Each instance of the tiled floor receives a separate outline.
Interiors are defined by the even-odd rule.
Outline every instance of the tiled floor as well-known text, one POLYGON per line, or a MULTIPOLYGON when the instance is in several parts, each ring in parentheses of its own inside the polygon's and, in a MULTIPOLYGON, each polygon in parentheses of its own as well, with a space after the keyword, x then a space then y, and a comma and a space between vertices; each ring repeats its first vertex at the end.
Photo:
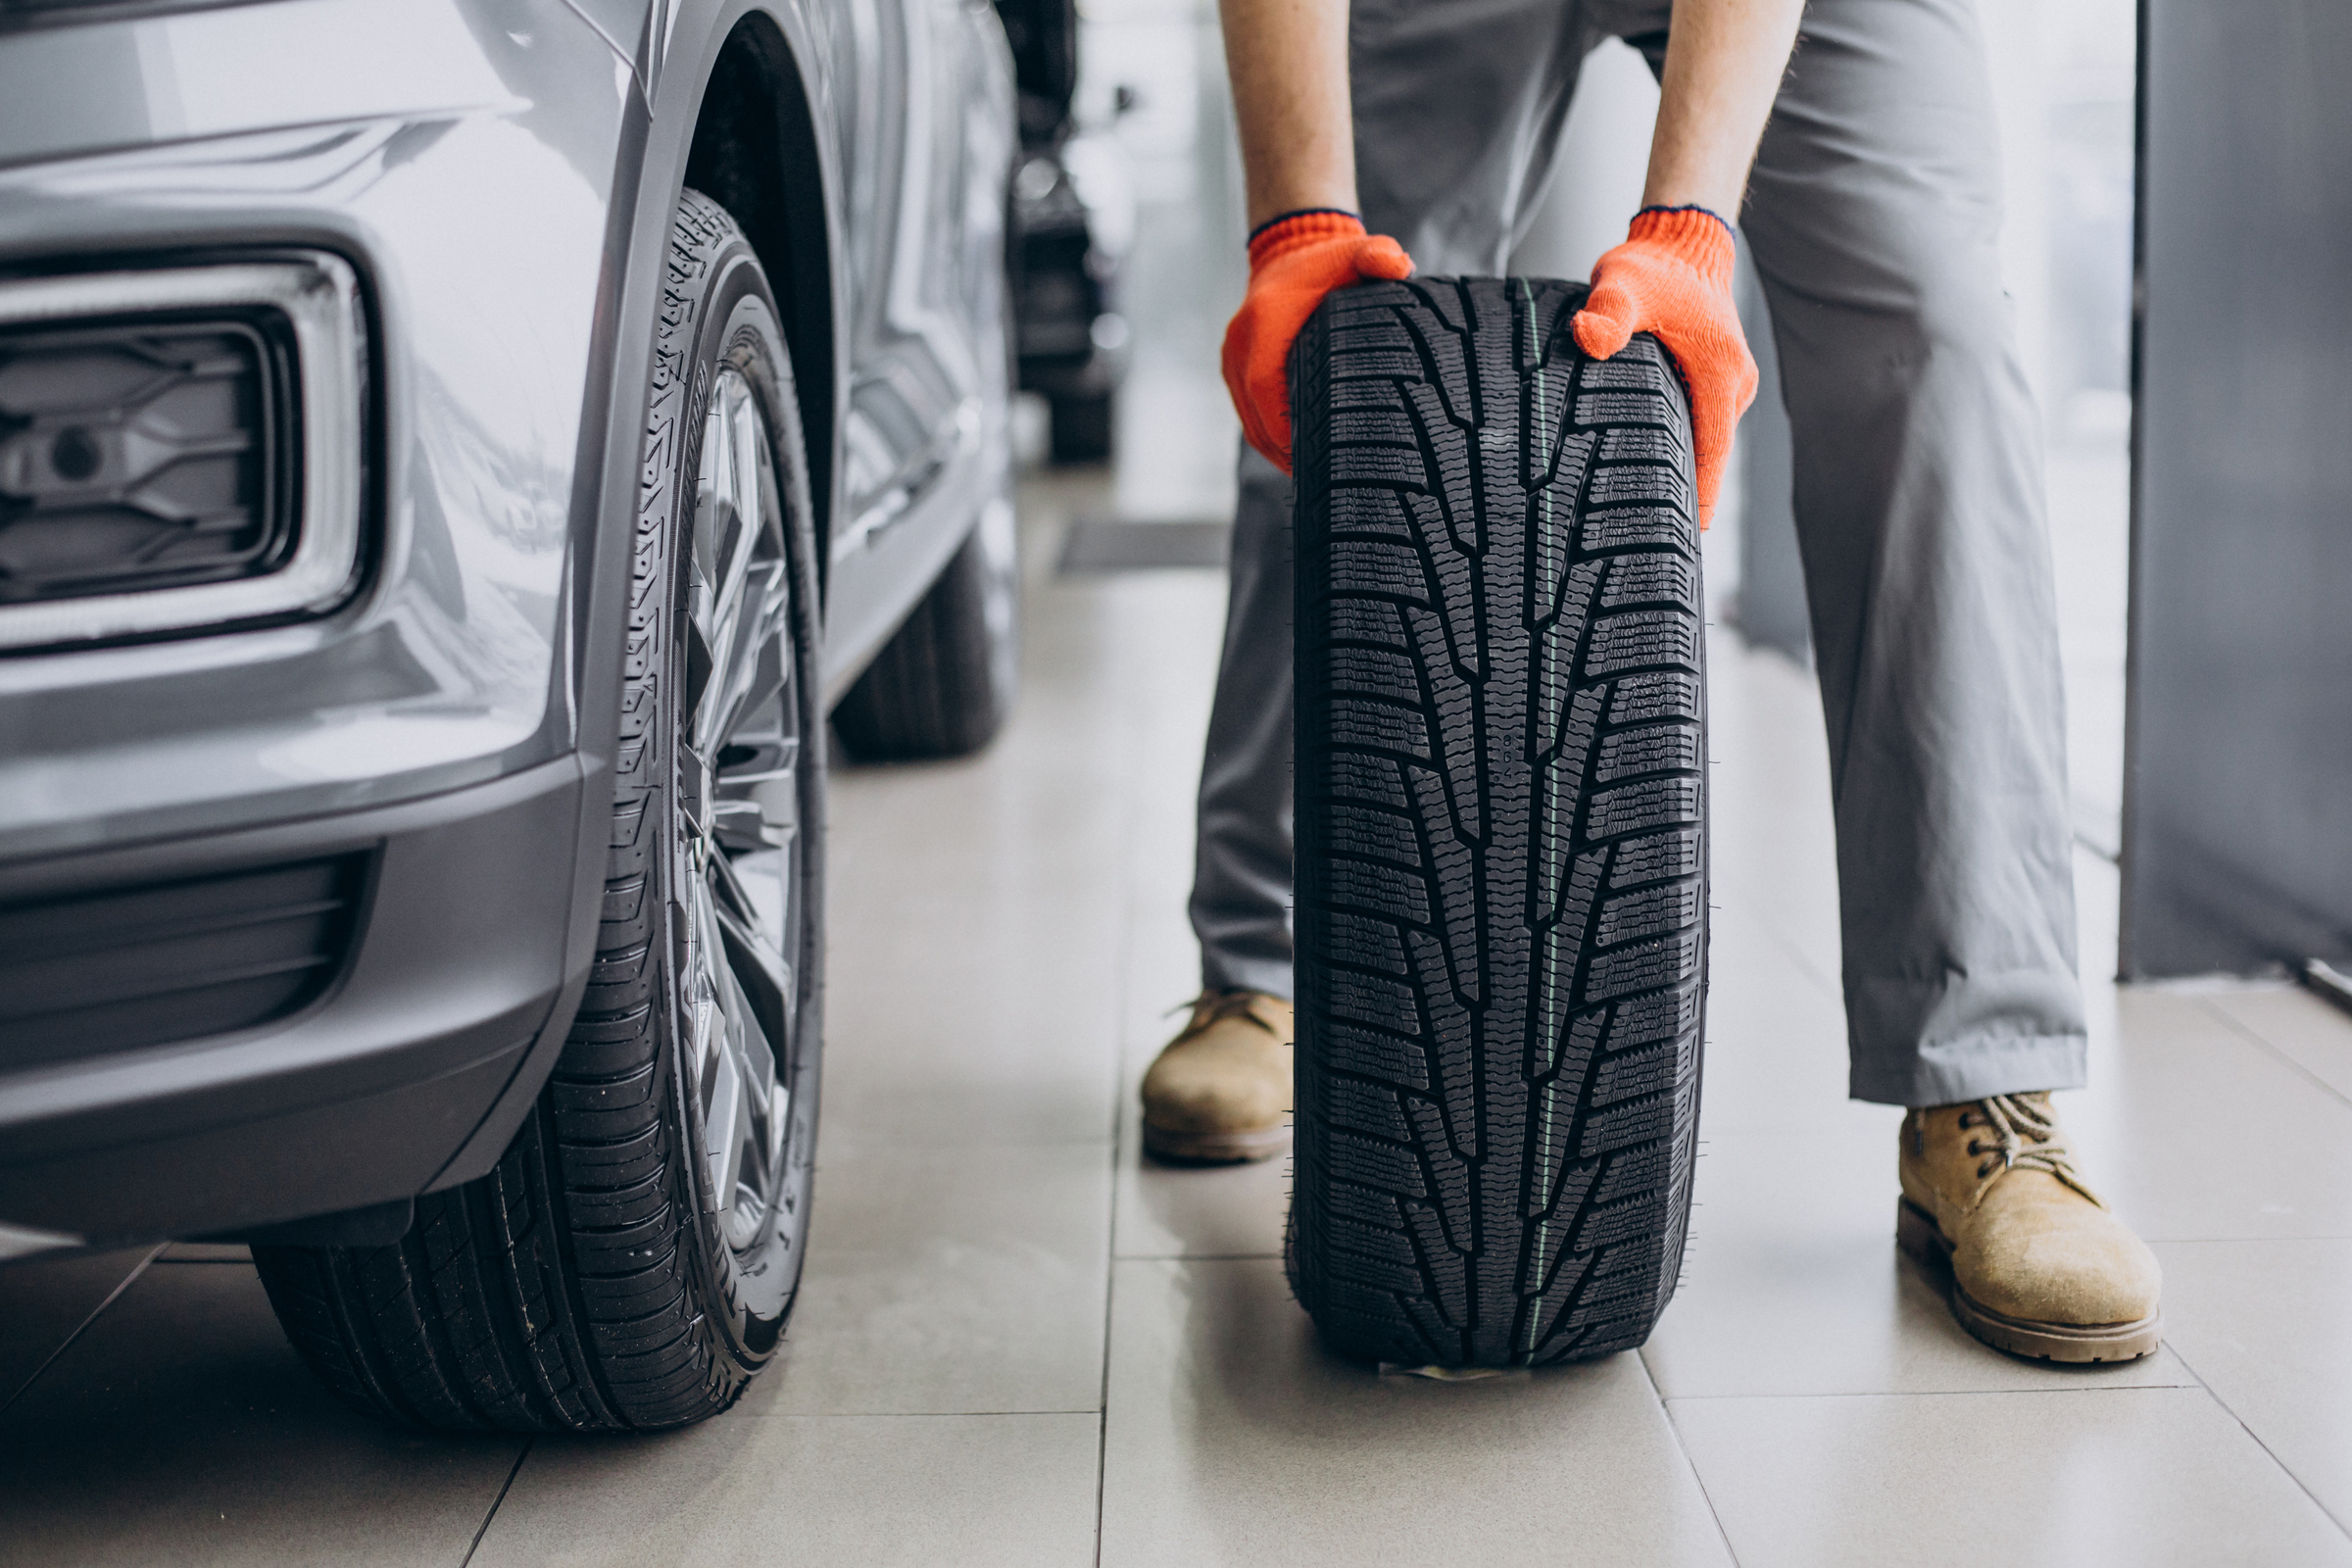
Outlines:
MULTIPOLYGON (((1033 486, 1028 687, 1018 720, 993 753, 967 764, 840 773, 836 781, 830 1043, 816 1237, 786 1356, 737 1411, 691 1432, 640 1441, 452 1440, 388 1431, 342 1409, 296 1363, 236 1250, 180 1248, 15 1268, 0 1283, 0 1563, 938 1565, 1502 1564, 1973 1564, 2012 1557, 2074 1565, 2352 1564, 2352 1022, 2287 988, 2128 993, 2093 984, 2096 1088, 2066 1107, 2111 1199, 2156 1244, 2168 1273, 2169 1348, 2127 1368, 2060 1372, 1978 1348, 1890 1246, 1894 1111, 1845 1102, 1822 737, 1806 678, 1725 638, 1713 647, 1718 859, 1705 1149, 1689 1280, 1644 1351, 1567 1370, 1452 1384, 1384 1376, 1326 1356, 1285 1288, 1276 1254, 1286 1192, 1281 1165, 1182 1173, 1138 1164, 1132 1086, 1195 979, 1182 903, 1189 872, 1189 805, 1222 604, 1212 572, 1049 576, 1055 528, 1102 496, 1071 482, 1033 486)), ((2079 858, 2086 966, 2095 978, 2113 951, 2114 868, 2079 858)))

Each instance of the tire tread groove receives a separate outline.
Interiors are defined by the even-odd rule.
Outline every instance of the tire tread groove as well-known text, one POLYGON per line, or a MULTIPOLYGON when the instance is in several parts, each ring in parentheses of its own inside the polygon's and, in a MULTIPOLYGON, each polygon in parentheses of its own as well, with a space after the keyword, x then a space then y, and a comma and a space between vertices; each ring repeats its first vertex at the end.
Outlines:
POLYGON ((1298 940, 1299 1043, 1291 1270, 1295 1292, 1338 1348, 1383 1360, 1502 1364, 1580 1358, 1640 1345, 1674 1289, 1687 1227, 1704 982, 1703 645, 1686 399, 1671 361, 1646 337, 1605 365, 1585 360, 1566 330, 1585 290, 1557 283, 1441 278, 1357 286, 1331 297, 1302 334, 1293 362, 1298 469, 1298 940))

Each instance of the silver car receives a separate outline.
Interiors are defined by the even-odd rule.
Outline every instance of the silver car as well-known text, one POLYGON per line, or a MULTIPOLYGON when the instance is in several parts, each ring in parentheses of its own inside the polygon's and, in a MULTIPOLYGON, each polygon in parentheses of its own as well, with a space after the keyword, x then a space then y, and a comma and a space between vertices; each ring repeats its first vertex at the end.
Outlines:
POLYGON ((363 1407, 426 1427, 534 1429, 675 1427, 727 1407, 776 1349, 802 1272, 818 1102, 827 727, 863 757, 940 756, 985 745, 1013 695, 1013 571, 1002 269, 1014 126, 1010 57, 994 12, 956 0, 0 0, 0 1257, 204 1236, 248 1241, 290 1336, 322 1379, 363 1407))

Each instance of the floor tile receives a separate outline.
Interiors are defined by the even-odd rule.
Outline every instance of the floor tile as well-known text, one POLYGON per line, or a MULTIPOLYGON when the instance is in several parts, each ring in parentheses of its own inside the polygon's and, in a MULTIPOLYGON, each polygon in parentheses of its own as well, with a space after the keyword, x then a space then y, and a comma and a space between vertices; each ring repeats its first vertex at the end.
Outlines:
POLYGON ((0 1270, 0 1407, 4 1407, 49 1358, 119 1290, 145 1265, 152 1248, 18 1263, 0 1270))
POLYGON ((2067 1393, 1673 1400, 1668 1407, 1742 1568, 1840 1568, 1845 1565, 1973 1568, 1998 1561, 2164 1568, 2300 1568, 2352 1563, 2352 1543, 2219 1403, 2197 1389, 2107 1389, 2067 1393))
MULTIPOLYGON (((1114 948, 1079 932, 1030 928, 1027 935, 1042 947, 1024 950, 1018 933, 975 927, 952 958, 908 957, 905 974, 881 969, 871 960, 833 959, 826 1036, 825 1136, 917 1147, 1076 1141, 1107 1144, 1110 1137, 1119 1015, 1114 948), (1094 974, 1072 976, 1068 964, 1093 965, 1094 974)), ((845 944, 837 923, 833 943, 845 944)))
POLYGON ((1226 1257, 1278 1255, 1290 1191, 1288 1154, 1250 1163, 1212 1167, 1178 1167, 1161 1164, 1141 1153, 1140 1083, 1144 1072, 1183 1022, 1190 995, 1199 986, 1197 948, 1180 908, 1139 912, 1132 923, 1127 979, 1130 996, 1118 1114, 1121 1120, 1114 1252, 1119 1257, 1226 1257))
POLYGON ((2195 1380, 2168 1350, 2123 1366, 2073 1369, 2011 1357, 1980 1345, 1953 1321, 1938 1287, 1893 1247, 1896 1110, 1849 1103, 1842 1108, 1852 1126, 1843 1136, 1713 1138, 1698 1165, 1692 1232, 1683 1284, 1642 1352, 1665 1397, 1945 1392, 2193 1385, 2195 1380))
POLYGON ((1130 910, 1121 969, 1124 1004, 1118 1044, 1122 1066, 1121 1105, 1132 1103, 1142 1076, 1159 1051, 1183 1025, 1201 985, 1199 949, 1180 896, 1167 902, 1130 910))
POLYGON ((1100 1406, 1111 1174, 1108 1145, 1051 1144, 924 1149, 896 1145, 819 1149, 809 1260, 782 1360, 746 1397, 753 1410, 794 1414, 969 1413, 1097 1410, 1100 1406))
POLYGON ((2218 992, 2201 998, 2205 1006, 2254 1036, 2348 1102, 2352 1102, 2352 1016, 2302 989, 2283 986, 2274 989, 2248 989, 2218 992))
POLYGON ((1719 627, 1709 638, 1710 873, 1715 903, 1744 902, 1765 912, 1800 953, 1827 961, 1829 976, 1837 974, 1838 911, 1834 830, 1825 730, 1814 678, 1780 655, 1748 647, 1737 634, 1719 627))
POLYGON ((251 1248, 241 1244, 175 1242, 164 1248, 156 1261, 164 1263, 197 1262, 208 1263, 224 1262, 237 1263, 251 1263, 251 1248))
POLYGON ((522 1448, 519 1439, 452 1437, 401 1431, 351 1411, 316 1383, 284 1339, 249 1266, 150 1267, 0 1419, 0 1563, 55 1565, 338 1564, 459 1564, 522 1448))
POLYGON ((1099 873, 1115 856, 1122 828, 1114 810, 1023 775, 1010 755, 978 764, 894 769, 852 769, 836 773, 831 840, 825 1114, 827 1130, 925 1144, 1107 1137, 1118 1006, 1118 897, 1099 873))
POLYGON ((1729 1564, 1723 1544, 1638 1358, 1622 1355, 1590 1365, 1474 1382, 1444 1383, 1381 1374, 1324 1353, 1272 1260, 1224 1262, 1133 1261, 1116 1264, 1102 1514, 1103 1568, 1462 1563, 1497 1568, 1519 1563, 1729 1564))
POLYGON ((2078 845, 2072 858, 2078 917, 2078 969, 2082 983, 2086 1021, 2091 1044, 2092 1089, 2100 1087, 2102 1066, 2111 1054, 2116 1037, 2116 1003, 2125 988, 2118 983, 2121 902, 2120 867, 2078 845))
POLYGON ((2196 993, 2124 987, 2114 994, 2114 1035, 2105 1039, 2094 1024, 2090 1093, 2066 1097, 2061 1105, 2094 1186, 2149 1241, 2352 1235, 2352 1106, 2218 1016, 2196 993))
POLYGON ((1084 1568, 1092 1563, 1100 1419, 1091 1415, 809 1417, 729 1415, 677 1434, 613 1441, 542 1439, 534 1446, 467 1568, 632 1568, 690 1563, 702 1568, 785 1564, 801 1568, 1084 1568))
MULTIPOLYGON (((1031 591, 1023 703, 1005 733, 982 757, 953 763, 837 769, 833 782, 826 1127, 924 1144, 1109 1138, 1119 1046, 1126 1035, 1126 927, 1139 895, 1180 920, 1191 854, 1190 808, 1223 601, 1212 573, 1151 573, 1084 588, 1039 583, 1031 591)), ((1179 999, 1198 981, 1189 931, 1178 924, 1179 999)))
POLYGON ((1834 984, 1781 942, 1768 923, 1741 906, 1722 905, 1715 913, 1710 944, 1702 1085, 1701 1137, 1707 1139, 1742 1134, 1809 1135, 1846 1115, 1848 1077, 1844 1012, 1834 984))
POLYGON ((2345 1528, 2352 1529, 2352 1240, 2164 1243, 2156 1248, 2164 1270, 2167 1339, 2215 1395, 2345 1528))
POLYGON ((1140 1153, 1140 1111, 1129 1107, 1117 1178, 1117 1214, 1113 1255, 1120 1258, 1237 1257, 1279 1257, 1289 1202, 1292 1164, 1288 1154, 1250 1163, 1206 1167, 1180 1167, 1161 1164, 1140 1153))

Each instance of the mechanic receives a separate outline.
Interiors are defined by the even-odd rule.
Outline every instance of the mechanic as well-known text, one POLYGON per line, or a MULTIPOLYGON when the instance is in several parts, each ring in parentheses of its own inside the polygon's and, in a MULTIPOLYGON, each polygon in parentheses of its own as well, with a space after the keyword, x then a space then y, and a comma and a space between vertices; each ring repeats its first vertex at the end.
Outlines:
POLYGON ((1247 177, 1251 281, 1225 339, 1224 371, 1245 428, 1227 626, 1201 780, 1193 919, 1203 953, 1203 996, 1143 1082, 1147 1149, 1176 1163, 1265 1157, 1285 1148, 1292 1082, 1292 585, 1287 355, 1303 321, 1331 288, 1412 272, 1500 275, 1544 188, 1583 57, 1611 35, 1642 51, 1662 86, 1642 206, 1624 243, 1601 257, 1574 331, 1585 352, 1605 357, 1647 330, 1673 354, 1690 390, 1702 521, 1715 505, 1733 429, 1758 382, 1732 298, 1735 219, 1743 226, 1770 307, 1794 442, 1794 496, 1832 762, 1852 1097, 1903 1106, 1898 1180, 1970 1296, 2038 1344, 2088 1341, 2124 1360, 2158 1344, 2158 1263, 2086 1185, 2046 1096, 2085 1082, 2085 1022, 2078 978, 2057 639, 2036 419, 1998 277, 1999 164, 1984 41, 1972 0, 1223 0, 1223 24, 1247 177))

